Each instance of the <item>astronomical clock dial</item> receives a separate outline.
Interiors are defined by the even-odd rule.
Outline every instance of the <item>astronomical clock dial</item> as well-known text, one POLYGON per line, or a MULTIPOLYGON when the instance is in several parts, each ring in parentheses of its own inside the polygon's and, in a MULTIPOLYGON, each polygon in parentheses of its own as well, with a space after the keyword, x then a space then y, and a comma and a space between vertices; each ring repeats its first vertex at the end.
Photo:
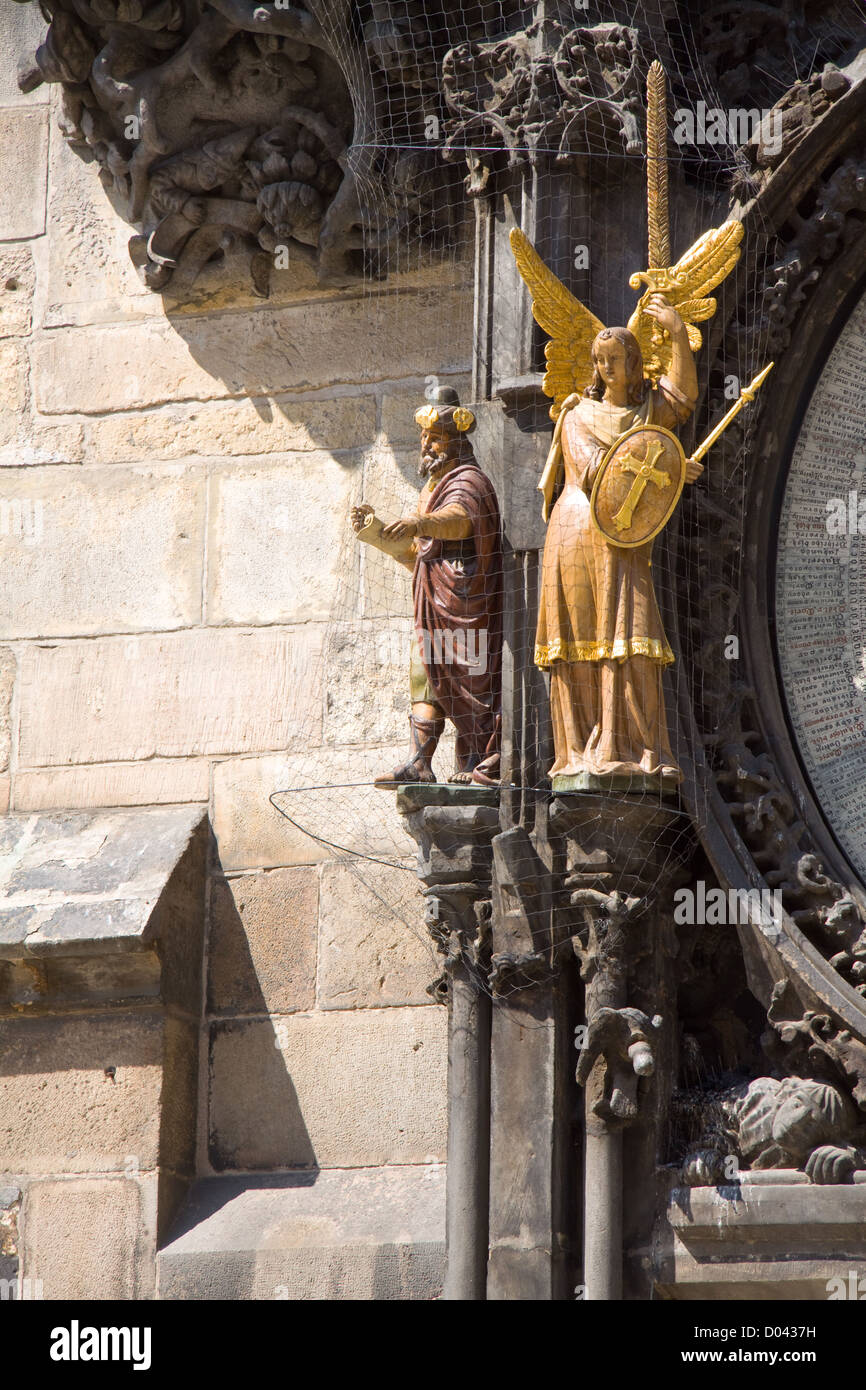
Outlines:
POLYGON ((824 815, 837 840, 862 879, 866 879, 866 299, 864 295, 843 328, 822 371, 806 411, 793 453, 781 508, 777 553, 776 608, 778 658, 789 718, 802 761, 824 815))

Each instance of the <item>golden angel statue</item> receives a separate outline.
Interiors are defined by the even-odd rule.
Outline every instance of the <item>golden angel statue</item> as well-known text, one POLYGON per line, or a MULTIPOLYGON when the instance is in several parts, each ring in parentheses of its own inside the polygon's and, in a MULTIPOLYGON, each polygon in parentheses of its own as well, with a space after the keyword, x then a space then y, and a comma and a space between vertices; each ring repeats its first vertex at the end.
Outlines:
POLYGON ((533 316, 549 336, 543 390, 553 398, 554 440, 540 484, 547 526, 534 663, 549 672, 555 760, 550 772, 555 792, 597 788, 675 791, 683 776, 670 747, 661 673, 674 658, 662 625, 651 573, 653 540, 673 512, 684 483, 693 483, 703 470, 696 455, 687 461, 674 432, 695 409, 698 389, 693 353, 702 345, 698 323, 711 317, 717 305, 709 295, 737 263, 743 227, 735 219, 705 233, 672 267, 667 246, 666 187, 660 214, 658 180, 664 154, 653 163, 650 139, 650 270, 631 276, 632 288, 646 287, 626 327, 606 327, 549 271, 519 228, 511 231, 512 248, 521 274, 533 297, 533 316))

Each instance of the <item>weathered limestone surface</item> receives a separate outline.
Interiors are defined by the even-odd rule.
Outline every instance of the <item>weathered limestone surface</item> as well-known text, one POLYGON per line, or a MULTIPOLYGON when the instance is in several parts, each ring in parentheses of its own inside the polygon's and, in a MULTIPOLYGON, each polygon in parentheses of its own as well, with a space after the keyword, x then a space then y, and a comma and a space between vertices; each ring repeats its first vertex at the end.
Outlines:
POLYGON ((141 284, 127 252, 129 232, 114 212, 109 191, 81 159, 71 156, 59 125, 57 96, 54 92, 50 137, 45 241, 38 244, 39 270, 36 310, 37 322, 47 328, 70 323, 139 318, 153 311, 145 287, 141 284))
POLYGON ((301 741, 305 747, 318 742, 317 633, 313 628, 245 630, 198 629, 169 634, 106 638, 97 641, 26 647, 22 656, 20 762, 30 767, 274 749, 301 741), (46 689, 53 690, 52 703, 39 698, 46 689), (62 723, 55 718, 58 703, 65 710, 62 723))
POLYGON ((158 1016, 124 1015, 67 1020, 61 1028, 56 1018, 0 1019, 0 1078, 0 1171, 12 1174, 39 1173, 79 1173, 122 1170, 128 1155, 135 1155, 140 1168, 156 1167, 159 1145, 163 1031, 158 1016))
MULTIPOLYGON (((325 709, 325 740, 327 744, 342 746, 354 743, 371 745, 398 742, 406 733, 409 696, 409 662, 414 626, 410 617, 402 615, 390 620, 334 622, 329 626, 324 654, 326 700, 325 709)), ((365 554, 361 563, 368 563, 365 554)))
POLYGON ((203 758, 179 758, 170 760, 83 765, 18 771, 15 780, 15 811, 31 811, 63 807, 71 809, 95 807, 149 806, 159 804, 208 803, 210 762, 203 758))
POLYGON ((10 243, 0 246, 0 338, 29 334, 32 320, 32 298, 35 286, 35 270, 31 247, 27 242, 18 244, 10 243))
MULTIPOLYGON (((26 382, 27 362, 26 353, 18 339, 12 337, 0 341, 0 445, 7 445, 16 438, 21 414, 26 404, 26 382)), ((8 534, 8 527, 3 525, 2 534, 8 534)))
POLYGON ((315 1001, 316 959, 316 929, 319 895, 318 871, 313 868, 274 869, 215 881, 211 889, 208 999, 210 1010, 217 1014, 286 1013, 311 1009, 315 1001))
POLYGON ((50 90, 44 85, 29 94, 22 93, 17 83, 17 63, 13 58, 24 46, 35 49, 45 36, 46 24, 38 8, 23 5, 5 7, 0 13, 0 43, 6 61, 0 66, 0 107, 43 105, 50 101, 50 90))
POLYGON ((131 410, 167 401, 208 400, 230 396, 263 396, 299 388, 330 386, 355 381, 363 374, 375 381, 391 374, 370 352, 371 341, 398 342, 403 375, 423 377, 431 361, 449 360, 457 342, 470 342, 472 324, 463 293, 420 291, 413 295, 319 301, 246 315, 226 314, 185 318, 170 325, 156 319, 134 324, 58 328, 42 335, 34 345, 32 360, 36 404, 42 413, 97 413, 108 410, 131 410))
POLYGON ((285 464, 236 465, 214 471, 211 477, 207 620, 211 623, 286 623, 326 621, 330 614, 336 582, 357 564, 356 543, 348 525, 349 508, 360 499, 361 466, 353 458, 337 460, 324 453, 288 458, 285 464), (318 504, 318 492, 329 498, 326 510, 318 504), (316 496, 311 493, 311 476, 315 477, 316 496))
POLYGON ((332 861, 334 852, 305 833, 299 826, 328 837, 349 850, 394 860, 404 859, 413 853, 413 842, 389 813, 393 805, 388 793, 370 789, 371 771, 391 767, 405 752, 405 742, 377 749, 321 749, 314 754, 227 759, 214 765, 214 827, 223 869, 230 870, 332 861), (267 798, 278 792, 287 793, 274 798, 297 823, 287 820, 267 798), (304 790, 316 786, 325 790, 304 790))
POLYGON ((5 635, 12 638, 86 635, 124 631, 148 631, 189 626, 200 619, 206 485, 201 470, 171 463, 158 469, 35 468, 6 471, 3 477, 3 503, 39 509, 25 513, 30 532, 23 537, 0 538, 4 578, 19 599, 4 619, 5 635))
POLYGON ((42 104, 28 108, 0 108, 0 146, 4 153, 0 168, 0 240, 13 240, 40 236, 45 231, 46 171, 48 136, 47 112, 42 104))
MULTIPOLYGON (((89 426, 90 462, 107 463, 182 459, 196 457, 219 459, 228 456, 280 455, 327 448, 330 452, 357 449, 371 442, 375 434, 376 401, 373 395, 343 395, 330 399, 262 398, 166 407, 147 412, 104 416, 89 426)), ((306 459, 304 467, 317 468, 316 461, 306 459)))
POLYGON ((167 880, 202 819, 202 809, 187 807, 140 811, 54 813, 10 816, 0 823, 0 952, 3 956, 95 953, 133 948, 143 942, 155 908, 167 880))
POLYGON ((743 1175, 743 1182, 720 1188, 671 1189, 667 1218, 673 1238, 672 1246, 659 1271, 658 1288, 664 1297, 694 1300, 827 1300, 830 1279, 842 1280, 843 1297, 849 1296, 851 1270, 857 1283, 866 1275, 866 1183, 811 1185, 801 1171, 777 1170, 743 1175), (828 1250, 839 1250, 837 1259, 828 1255, 828 1250))
POLYGON ((11 713, 12 697, 16 672, 16 660, 13 650, 7 647, 0 647, 0 773, 8 767, 11 744, 11 713))
POLYGON ((159 1256, 161 1298, 177 1299, 250 1299, 273 1300, 343 1299, 365 1300, 432 1300, 440 1296, 444 1267, 445 1169, 440 1164, 372 1169, 327 1170, 314 1174, 267 1178, 259 1186, 239 1179, 214 1179, 198 1184, 176 1232, 159 1256))
POLYGON ((432 1007, 328 1012, 257 1021, 220 1023, 213 1026, 211 1049, 211 1161, 217 1171, 301 1167, 375 1166, 382 1164, 419 1163, 444 1157, 445 1129, 445 1010, 432 1007))
POLYGON ((46 1300, 135 1299, 152 1296, 153 1278, 147 1262, 141 1259, 143 1195, 138 1183, 126 1177, 97 1180, 46 1181, 33 1184, 28 1190, 23 1213, 25 1236, 23 1256, 28 1278, 42 1280, 42 1295, 46 1300))
POLYGON ((436 954, 423 925, 423 907, 413 864, 404 869, 363 862, 323 865, 319 925, 318 1001, 321 1008, 334 1009, 429 1003, 426 987, 439 972, 436 954))

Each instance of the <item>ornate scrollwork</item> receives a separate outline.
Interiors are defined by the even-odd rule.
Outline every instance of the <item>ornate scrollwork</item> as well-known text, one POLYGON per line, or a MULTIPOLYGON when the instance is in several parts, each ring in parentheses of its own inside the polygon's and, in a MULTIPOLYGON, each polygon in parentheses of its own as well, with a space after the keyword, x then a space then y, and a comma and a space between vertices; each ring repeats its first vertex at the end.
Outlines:
POLYGON ((461 43, 445 54, 442 81, 447 110, 445 158, 468 154, 470 165, 467 191, 480 193, 489 179, 490 165, 473 147, 494 145, 503 151, 512 166, 545 151, 564 164, 594 149, 605 150, 617 137, 629 154, 643 149, 639 120, 642 111, 640 38, 637 29, 611 23, 567 30, 555 21, 541 21, 516 34, 494 41, 461 43))

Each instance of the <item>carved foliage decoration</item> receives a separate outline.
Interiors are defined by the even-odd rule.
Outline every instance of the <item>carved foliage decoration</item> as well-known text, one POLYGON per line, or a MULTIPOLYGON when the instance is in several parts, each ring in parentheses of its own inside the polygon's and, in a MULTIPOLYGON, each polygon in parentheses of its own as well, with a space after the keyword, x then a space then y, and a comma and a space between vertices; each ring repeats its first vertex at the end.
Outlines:
POLYGON ((462 43, 449 50, 443 65, 443 90, 448 113, 445 152, 453 157, 469 153, 470 174, 466 186, 475 194, 487 185, 490 170, 488 161, 471 147, 492 145, 504 151, 511 165, 532 159, 545 150, 564 163, 619 144, 628 154, 642 151, 642 65, 638 30, 613 23, 568 30, 555 21, 541 21, 520 32, 495 41, 462 43))

